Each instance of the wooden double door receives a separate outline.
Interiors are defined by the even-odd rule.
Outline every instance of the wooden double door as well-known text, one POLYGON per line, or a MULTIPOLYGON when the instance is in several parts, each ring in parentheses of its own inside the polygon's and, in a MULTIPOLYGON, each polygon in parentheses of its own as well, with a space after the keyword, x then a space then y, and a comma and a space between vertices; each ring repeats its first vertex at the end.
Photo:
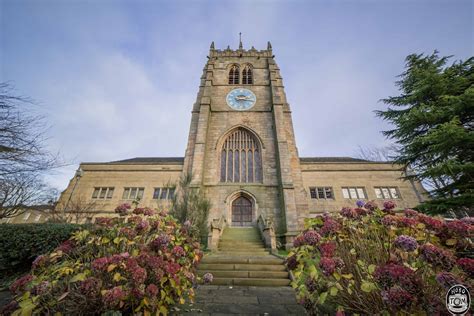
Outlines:
POLYGON ((252 226, 252 202, 247 198, 242 196, 233 201, 232 206, 232 226, 252 226))

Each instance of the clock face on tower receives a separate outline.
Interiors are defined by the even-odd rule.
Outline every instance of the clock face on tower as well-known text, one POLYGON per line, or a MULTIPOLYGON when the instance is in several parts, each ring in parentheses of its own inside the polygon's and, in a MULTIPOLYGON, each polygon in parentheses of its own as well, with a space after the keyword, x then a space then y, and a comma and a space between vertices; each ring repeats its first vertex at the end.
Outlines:
POLYGON ((255 105, 256 100, 256 96, 251 90, 243 88, 237 88, 232 90, 227 94, 226 101, 227 103, 232 109, 242 111, 247 110, 251 108, 255 105))

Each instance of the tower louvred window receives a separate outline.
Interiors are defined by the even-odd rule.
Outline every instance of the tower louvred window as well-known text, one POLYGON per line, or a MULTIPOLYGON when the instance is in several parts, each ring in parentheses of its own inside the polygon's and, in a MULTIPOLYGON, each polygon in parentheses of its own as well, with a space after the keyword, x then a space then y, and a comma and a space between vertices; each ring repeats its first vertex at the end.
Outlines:
POLYGON ((221 182, 246 182, 250 183, 258 182, 262 182, 262 167, 261 150, 258 142, 254 135, 242 128, 239 128, 229 134, 224 141, 221 153, 221 182))
POLYGON ((237 65, 233 65, 230 69, 229 74, 229 84, 239 84, 239 68, 237 65))
POLYGON ((250 65, 248 65, 243 69, 242 76, 242 83, 245 84, 253 84, 253 76, 252 69, 250 65))

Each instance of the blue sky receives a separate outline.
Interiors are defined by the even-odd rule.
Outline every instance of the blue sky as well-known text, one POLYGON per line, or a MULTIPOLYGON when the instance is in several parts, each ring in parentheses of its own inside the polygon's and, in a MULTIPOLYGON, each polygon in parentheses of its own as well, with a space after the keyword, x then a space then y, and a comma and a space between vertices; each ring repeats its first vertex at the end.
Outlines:
POLYGON ((211 41, 215 41, 216 48, 237 47, 239 31, 243 33, 244 48, 264 49, 270 40, 283 77, 292 112, 300 156, 354 156, 358 146, 373 147, 388 144, 379 131, 387 128, 386 124, 374 116, 373 110, 386 108, 378 99, 397 94, 394 82, 403 69, 405 57, 411 53, 430 53, 436 49, 443 55, 454 55, 457 60, 474 55, 473 18, 473 1, 466 0, 392 1, 385 0, 331 1, 102 1, 0 0, 0 81, 11 81, 19 94, 30 96, 38 102, 37 111, 46 116, 50 126, 47 147, 54 152, 59 152, 71 165, 58 170, 48 178, 52 185, 63 190, 80 161, 108 161, 140 156, 183 156, 189 128, 191 108, 195 100, 202 71, 211 41))

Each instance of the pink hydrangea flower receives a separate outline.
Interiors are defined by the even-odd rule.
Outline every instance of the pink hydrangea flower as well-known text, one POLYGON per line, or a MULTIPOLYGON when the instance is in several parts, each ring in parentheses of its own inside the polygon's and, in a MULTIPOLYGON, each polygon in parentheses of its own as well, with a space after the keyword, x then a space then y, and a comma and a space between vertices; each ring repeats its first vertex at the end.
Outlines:
POLYGON ((394 244, 397 247, 409 252, 411 252, 417 249, 418 245, 418 244, 415 238, 408 236, 404 235, 400 235, 395 239, 394 244))
POLYGON ((378 208, 378 206, 376 202, 374 201, 369 201, 363 206, 367 209, 371 211, 373 211, 378 208))
POLYGON ((135 231, 133 229, 126 227, 124 227, 120 229, 120 234, 122 234, 128 238, 129 239, 133 239, 137 235, 135 231))
POLYGON ((424 224, 429 229, 436 231, 442 228, 444 224, 444 223, 442 220, 429 216, 423 214, 419 214, 417 217, 418 221, 424 224))
POLYGON ((97 271, 105 271, 109 263, 109 259, 106 257, 100 257, 102 258, 98 258, 93 261, 92 262, 92 269, 96 270, 97 271))
POLYGON ((115 212, 119 214, 120 216, 124 216, 127 215, 128 211, 131 209, 131 205, 128 203, 123 203, 115 208, 115 212))
POLYGON ((447 229, 454 234, 463 237, 469 237, 472 231, 471 225, 468 224, 463 221, 459 220, 453 220, 455 221, 447 222, 446 225, 447 229))
POLYGON ((447 251, 449 250, 442 249, 430 244, 424 244, 420 249, 420 257, 429 263, 436 266, 440 266, 446 270, 450 271, 454 265, 455 260, 451 252, 447 251))
POLYGON ((74 241, 69 239, 60 244, 56 250, 61 250, 63 253, 68 254, 72 252, 76 246, 75 242, 74 241))
POLYGON ((212 283, 213 279, 213 275, 210 273, 205 273, 202 278, 202 279, 205 284, 209 284, 212 283))
POLYGON ((107 308, 113 309, 118 307, 119 306, 121 301, 126 298, 126 292, 121 289, 121 288, 117 286, 107 291, 103 294, 102 300, 104 304, 107 308))
POLYGON ((142 232, 146 231, 149 227, 149 225, 148 221, 144 220, 140 221, 136 226, 136 229, 138 232, 142 232))
POLYGON ((154 284, 149 284, 146 288, 146 293, 148 296, 153 298, 157 296, 159 292, 159 288, 154 284))
POLYGON ((401 285, 405 288, 410 290, 411 292, 416 290, 419 284, 419 280, 417 279, 413 270, 405 266, 393 263, 390 263, 377 267, 374 273, 374 277, 377 282, 382 288, 386 289, 391 287, 395 285, 401 285))
POLYGON ((333 257, 336 249, 336 243, 334 242, 325 242, 321 244, 320 243, 319 248, 322 257, 333 257))
POLYGON ((152 249, 156 251, 161 250, 167 246, 170 240, 170 238, 168 235, 164 234, 163 234, 159 236, 154 240, 152 241, 150 245, 152 249))
POLYGON ((101 287, 102 283, 101 280, 93 277, 89 277, 80 283, 80 287, 79 288, 82 294, 83 294, 89 297, 95 297, 100 294, 101 287))
POLYGON ((382 294, 383 301, 385 301, 393 310, 397 310, 397 311, 402 309, 407 308, 413 303, 414 297, 409 293, 403 289, 402 289, 398 287, 393 287, 395 288, 392 288, 387 291, 383 291, 382 294))
POLYGON ((309 245, 313 245, 313 246, 317 244, 321 238, 321 237, 317 232, 313 230, 309 230, 304 233, 304 239, 305 243, 309 245))
POLYGON ((335 262, 332 258, 324 257, 320 260, 319 266, 321 269, 324 275, 328 276, 333 274, 335 272, 336 264, 335 262))
POLYGON ((184 249, 180 246, 175 246, 172 251, 173 254, 177 257, 183 257, 185 256, 185 252, 184 249))
POLYGON ((44 266, 49 262, 48 257, 45 256, 45 255, 41 255, 37 257, 36 257, 32 264, 32 269, 36 269, 44 266))
POLYGON ((300 235, 296 237, 293 242, 293 246, 295 247, 299 247, 303 245, 304 245, 305 242, 304 237, 303 235, 300 235))
POLYGON ((329 216, 324 218, 324 222, 322 228, 321 226, 320 232, 322 235, 327 236, 331 234, 333 234, 339 231, 341 227, 341 226, 336 220, 329 216))
POLYGON ((165 269, 167 273, 171 275, 175 275, 179 271, 181 267, 178 263, 173 262, 169 262, 165 265, 165 269))
POLYGON ((149 208, 145 208, 143 211, 143 214, 146 216, 152 216, 156 213, 155 212, 154 210, 149 208))
POLYGON ((398 223, 398 218, 395 216, 391 215, 387 215, 383 217, 381 221, 384 226, 396 226, 398 223))
POLYGON ((404 211, 404 215, 407 217, 415 217, 419 215, 420 214, 416 211, 412 209, 405 209, 404 211))
POLYGON ((305 285, 309 292, 312 293, 316 291, 317 291, 318 287, 318 281, 312 278, 307 278, 306 282, 305 280, 305 285))
POLYGON ((11 284, 9 289, 13 294, 17 294, 25 290, 26 288, 29 284, 34 278, 31 274, 27 274, 17 279, 11 284))
POLYGON ((48 290, 49 286, 50 288, 50 283, 47 281, 42 281, 42 282, 32 288, 31 293, 34 295, 41 295, 45 294, 48 290))
POLYGON ((356 211, 352 208, 348 207, 343 207, 340 212, 341 215, 350 219, 354 219, 359 217, 359 216, 356 211))
POLYGON ((398 218, 397 222, 398 226, 403 227, 414 227, 419 223, 416 218, 400 217, 402 218, 398 218))
POLYGON ((298 265, 298 261, 297 260, 296 255, 291 255, 293 256, 287 257, 285 263, 289 270, 294 270, 296 269, 298 265))
POLYGON ((462 258, 457 261, 458 264, 461 268, 470 278, 474 278, 474 259, 470 258, 462 258))
POLYGON ((131 271, 131 276, 133 283, 137 285, 142 284, 144 283, 147 277, 147 271, 143 268, 139 266, 135 266, 131 271))
POLYGON ((385 201, 383 204, 384 210, 392 210, 396 207, 396 203, 392 201, 385 201))

